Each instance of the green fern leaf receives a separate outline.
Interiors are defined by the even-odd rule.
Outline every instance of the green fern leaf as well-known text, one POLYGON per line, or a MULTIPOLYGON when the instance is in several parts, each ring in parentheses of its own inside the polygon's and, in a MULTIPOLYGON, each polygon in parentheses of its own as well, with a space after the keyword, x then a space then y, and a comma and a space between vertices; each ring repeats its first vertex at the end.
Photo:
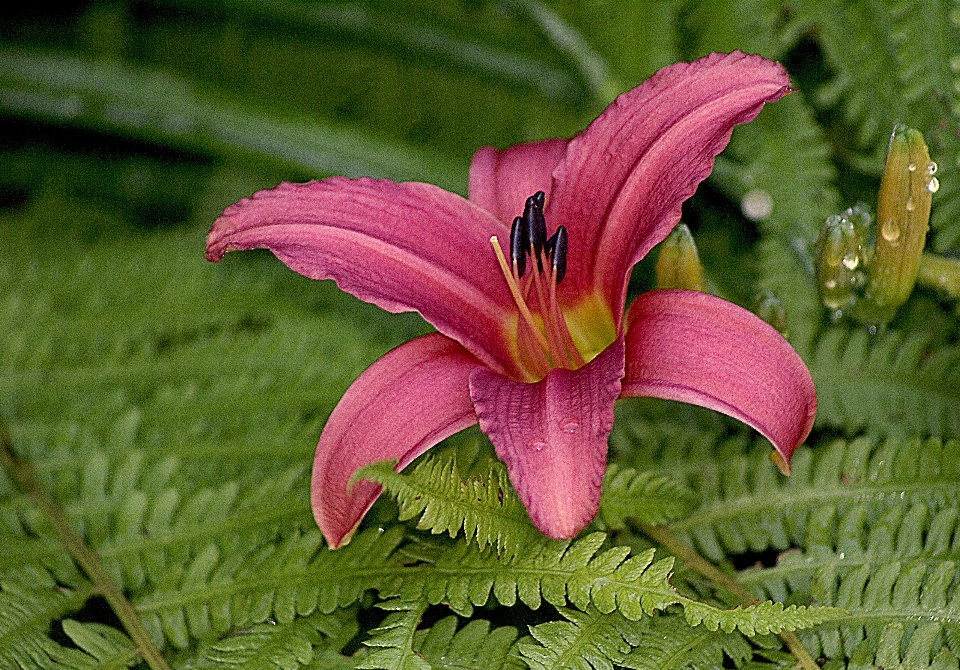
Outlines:
POLYGON ((81 623, 67 618, 62 623, 63 631, 75 645, 89 656, 90 662, 79 667, 104 670, 126 668, 137 662, 138 658, 138 652, 131 640, 125 635, 116 629, 106 625, 91 623, 81 623))
POLYGON ((819 406, 817 419, 820 424, 843 427, 852 433, 868 428, 872 433, 880 435, 932 434, 946 438, 960 436, 960 347, 945 345, 931 349, 929 335, 919 333, 905 334, 893 331, 872 337, 861 329, 851 333, 841 328, 830 328, 818 342, 810 366, 818 392, 819 406))
POLYGON ((517 628, 510 626, 503 626, 491 630, 489 621, 481 619, 474 619, 457 631, 458 617, 450 616, 437 622, 427 631, 418 633, 414 643, 414 649, 424 657, 435 670, 448 668, 460 670, 496 670, 504 667, 517 637, 517 628))
POLYGON ((664 614, 644 621, 645 625, 637 630, 638 639, 629 654, 618 662, 620 666, 634 670, 679 670, 683 668, 724 668, 724 654, 738 667, 753 656, 753 649, 741 633, 726 633, 721 630, 711 630, 704 626, 692 629, 682 616, 664 614))
POLYGON ((924 501, 935 515, 946 506, 955 506, 960 498, 956 483, 960 465, 960 442, 932 440, 891 440, 878 444, 865 437, 851 442, 837 441, 820 446, 815 450, 799 449, 793 454, 791 478, 784 478, 771 472, 767 458, 769 446, 761 444, 751 453, 720 452, 718 462, 704 467, 699 478, 690 484, 702 497, 703 505, 686 517, 667 525, 676 536, 712 560, 723 560, 724 556, 775 549, 782 550, 824 540, 812 534, 826 522, 829 532, 836 532, 828 520, 860 505, 867 511, 873 521, 895 503, 924 501))
POLYGON ((335 552, 322 549, 319 531, 293 535, 282 541, 265 545, 252 554, 221 555, 213 548, 198 556, 184 573, 171 575, 171 579, 135 602, 145 625, 156 639, 168 639, 176 646, 193 636, 225 632, 274 618, 281 623, 288 623, 317 609, 327 613, 352 604, 368 589, 379 588, 387 593, 395 590, 398 571, 394 551, 403 537, 403 528, 398 527, 384 533, 373 530, 357 535, 349 545, 335 552))
POLYGON ((768 601, 745 607, 728 610, 721 610, 699 603, 682 600, 685 616, 688 623, 694 626, 702 624, 710 630, 722 630, 728 633, 738 630, 748 636, 778 633, 785 630, 792 631, 811 627, 827 621, 834 621, 845 616, 849 613, 841 607, 811 607, 790 605, 785 608, 783 604, 768 601))
POLYGON ((464 480, 459 473, 455 458, 451 455, 428 458, 401 474, 395 472, 391 462, 376 463, 357 471, 355 478, 362 477, 381 484, 387 492, 395 496, 400 507, 400 520, 421 516, 416 527, 438 534, 447 533, 453 538, 463 529, 467 542, 475 539, 480 548, 492 545, 501 553, 510 557, 531 543, 541 543, 544 539, 531 523, 522 505, 510 486, 504 466, 499 462, 492 462, 486 476, 464 480))
POLYGON ((414 651, 413 646, 416 628, 427 606, 424 600, 416 600, 395 599, 379 604, 378 607, 394 612, 387 616, 379 627, 370 631, 370 636, 363 644, 373 650, 362 659, 356 668, 367 670, 431 670, 430 664, 418 653, 414 651))
POLYGON ((357 632, 356 622, 342 614, 334 615, 315 613, 308 617, 300 618, 286 624, 254 624, 220 640, 204 645, 188 663, 189 667, 210 670, 217 668, 230 668, 236 670, 270 669, 291 670, 315 664, 320 658, 324 658, 327 668, 331 668, 338 664, 346 668, 347 659, 336 654, 346 641, 357 632))
POLYGON ((600 515, 607 528, 620 529, 625 527, 627 517, 639 523, 657 525, 683 516, 694 507, 695 496, 693 492, 669 478, 609 464, 603 479, 603 492, 600 502, 600 515))
POLYGON ((90 655, 75 649, 67 649, 56 643, 49 636, 49 623, 60 618, 69 612, 77 610, 91 593, 91 585, 75 590, 60 589, 52 575, 33 566, 27 565, 15 574, 4 575, 0 581, 0 667, 23 668, 27 670, 44 667, 48 662, 60 662, 68 666, 80 666, 93 661, 90 655))
POLYGON ((531 627, 530 632, 536 642, 521 641, 518 646, 520 652, 532 670, 610 670, 626 656, 631 647, 630 641, 635 640, 634 624, 617 613, 602 614, 594 610, 582 612, 561 608, 560 613, 567 620, 549 622, 531 627))

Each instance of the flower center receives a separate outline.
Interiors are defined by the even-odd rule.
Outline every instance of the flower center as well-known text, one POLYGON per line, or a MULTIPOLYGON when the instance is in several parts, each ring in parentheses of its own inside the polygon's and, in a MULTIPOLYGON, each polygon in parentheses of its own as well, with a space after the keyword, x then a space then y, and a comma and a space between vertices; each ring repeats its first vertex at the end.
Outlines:
POLYGON ((512 296, 518 308, 517 341, 520 357, 533 375, 540 378, 553 368, 577 369, 586 363, 575 345, 557 300, 557 287, 564 278, 566 270, 567 232, 564 226, 560 225, 548 239, 543 210, 545 194, 539 191, 526 200, 523 216, 515 217, 511 231, 509 264, 495 235, 490 240, 512 296))

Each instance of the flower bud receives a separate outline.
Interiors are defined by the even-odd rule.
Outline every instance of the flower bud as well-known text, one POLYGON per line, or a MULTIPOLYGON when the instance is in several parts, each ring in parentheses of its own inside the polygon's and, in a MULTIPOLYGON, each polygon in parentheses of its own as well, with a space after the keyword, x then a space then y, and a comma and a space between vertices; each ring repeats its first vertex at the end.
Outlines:
POLYGON ((897 308, 906 301, 914 287, 927 233, 932 194, 940 187, 935 175, 937 165, 930 160, 928 150, 920 132, 902 125, 897 125, 892 134, 878 196, 876 240, 864 299, 858 307, 856 316, 862 323, 883 324, 892 319, 897 308))
POLYGON ((694 240, 688 227, 684 223, 679 223, 670 234, 659 246, 659 253, 655 269, 656 284, 658 288, 667 288, 686 289, 707 292, 703 269, 700 263, 694 240))
POLYGON ((866 244, 870 221, 870 217, 864 206, 858 205, 841 214, 827 217, 815 246, 816 252, 815 267, 817 284, 823 304, 831 311, 835 319, 854 306, 865 281, 864 269, 867 261, 867 251, 866 244))
POLYGON ((771 290, 765 290, 758 297, 755 303, 754 313, 760 318, 775 328, 782 336, 787 337, 786 311, 782 302, 771 290))

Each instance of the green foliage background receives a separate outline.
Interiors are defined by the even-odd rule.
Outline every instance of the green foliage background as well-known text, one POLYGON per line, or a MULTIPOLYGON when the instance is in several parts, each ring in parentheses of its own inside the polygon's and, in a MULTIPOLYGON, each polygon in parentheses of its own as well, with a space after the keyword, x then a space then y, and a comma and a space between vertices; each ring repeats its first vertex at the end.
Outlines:
MULTIPOLYGON (((960 247, 960 7, 956 0, 694 0, 663 2, 496 0, 309 2, 302 0, 94 0, 66 4, 20 3, 0 10, 0 416, 14 451, 103 566, 106 581, 126 595, 144 632, 173 668, 772 668, 796 663, 775 632, 794 629, 811 656, 830 667, 960 668, 960 353, 957 302, 921 288, 880 334, 826 319, 814 289, 809 248, 825 217, 861 201, 873 206, 888 134, 897 121, 921 129, 940 168, 928 246, 948 256, 960 247), (600 516, 582 537, 569 543, 546 542, 530 527, 484 437, 474 430, 457 435, 404 476, 371 468, 389 490, 349 547, 333 553, 323 547, 308 506, 309 464, 323 422, 351 381, 380 354, 427 329, 416 315, 391 315, 289 271, 267 253, 230 254, 217 266, 202 260, 205 232, 222 208, 262 187, 334 174, 428 181, 464 194, 470 155, 478 147, 575 134, 615 96, 669 63, 736 48, 783 61, 798 90, 734 133, 733 141, 685 211, 716 293, 747 306, 766 288, 784 301, 791 342, 811 368, 821 402, 815 429, 786 480, 765 460, 770 445, 731 419, 677 404, 637 400, 619 405, 600 516), (743 609, 721 582, 692 569, 695 551, 766 604, 743 609), (758 188, 772 198, 772 214, 756 223, 740 213, 741 199, 758 188), (652 527, 667 531, 682 547, 655 542, 652 527)), ((109 603, 103 581, 81 566, 33 492, 16 485, 9 462, 0 490, 0 668, 147 668, 148 652, 109 603)), ((649 286, 649 261, 634 273, 634 290, 649 286)))

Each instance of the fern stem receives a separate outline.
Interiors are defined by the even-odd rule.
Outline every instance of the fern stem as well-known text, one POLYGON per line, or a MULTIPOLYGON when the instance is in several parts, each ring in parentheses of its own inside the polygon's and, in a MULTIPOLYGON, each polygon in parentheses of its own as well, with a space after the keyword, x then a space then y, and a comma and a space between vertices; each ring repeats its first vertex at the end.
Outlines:
POLYGON ((169 666, 143 626, 135 608, 109 576, 96 553, 73 531, 63 510, 39 481, 29 462, 14 453, 12 441, 2 421, 0 421, 0 463, 15 483, 43 513, 54 529, 63 544, 91 580, 97 592, 105 598, 125 628, 151 670, 171 670, 169 666))
MULTIPOLYGON (((757 602, 757 598, 752 594, 735 579, 724 573, 692 549, 681 542, 665 527, 643 524, 638 524, 639 529, 658 544, 677 557, 688 567, 726 590, 744 605, 751 605, 757 602)), ((797 660, 802 670, 821 670, 793 631, 780 631, 779 636, 797 660)))

